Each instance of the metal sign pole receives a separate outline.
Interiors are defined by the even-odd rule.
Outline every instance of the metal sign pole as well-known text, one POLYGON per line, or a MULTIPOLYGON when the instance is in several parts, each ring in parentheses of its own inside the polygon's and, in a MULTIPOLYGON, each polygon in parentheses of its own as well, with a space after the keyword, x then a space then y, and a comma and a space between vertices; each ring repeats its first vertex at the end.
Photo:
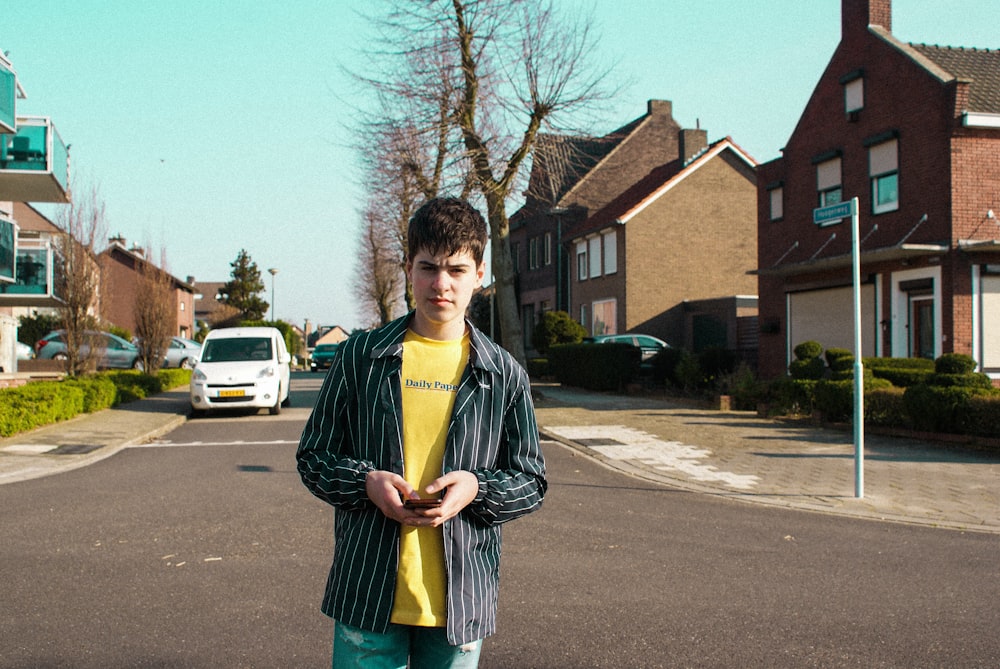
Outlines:
POLYGON ((854 423, 855 465, 855 497, 859 499, 864 498, 864 390, 861 327, 861 297, 859 235, 859 201, 856 197, 851 200, 852 250, 854 329, 854 423))

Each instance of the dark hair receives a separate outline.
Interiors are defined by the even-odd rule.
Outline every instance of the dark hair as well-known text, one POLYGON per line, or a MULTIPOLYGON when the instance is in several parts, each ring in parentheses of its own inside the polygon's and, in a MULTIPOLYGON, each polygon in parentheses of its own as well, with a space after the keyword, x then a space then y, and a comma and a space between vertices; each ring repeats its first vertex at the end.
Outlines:
POLYGON ((486 222, 477 209, 464 200, 457 198, 436 198, 430 200, 420 207, 410 220, 408 230, 408 259, 412 260, 418 251, 423 250, 433 255, 452 255, 467 250, 473 257, 477 266, 483 261, 487 237, 486 222))

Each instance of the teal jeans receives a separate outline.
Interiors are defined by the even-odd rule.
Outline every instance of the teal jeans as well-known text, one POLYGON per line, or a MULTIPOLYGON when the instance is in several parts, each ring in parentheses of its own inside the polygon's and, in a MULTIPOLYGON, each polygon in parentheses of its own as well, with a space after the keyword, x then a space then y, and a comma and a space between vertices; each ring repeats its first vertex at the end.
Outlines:
POLYGON ((335 621, 332 664, 333 669, 433 669, 473 669, 477 668, 482 645, 482 640, 460 646, 453 646, 448 643, 444 628, 406 626, 392 624, 386 633, 372 632, 341 624, 335 621))

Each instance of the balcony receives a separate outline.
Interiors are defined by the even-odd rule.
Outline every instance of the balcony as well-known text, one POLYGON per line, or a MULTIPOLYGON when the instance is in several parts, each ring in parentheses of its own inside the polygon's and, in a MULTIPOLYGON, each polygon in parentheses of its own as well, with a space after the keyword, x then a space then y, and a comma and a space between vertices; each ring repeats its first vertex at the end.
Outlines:
POLYGON ((51 121, 45 117, 17 117, 17 134, 0 135, 0 201, 68 203, 69 199, 69 157, 68 150, 51 121))
POLYGON ((18 239, 14 272, 14 283, 0 283, 0 306, 45 307, 57 307, 64 303, 59 286, 65 283, 61 281, 62 259, 49 240, 18 239))
POLYGON ((16 73, 10 63, 0 51, 0 134, 14 133, 16 129, 15 111, 16 107, 16 98, 18 90, 16 73))

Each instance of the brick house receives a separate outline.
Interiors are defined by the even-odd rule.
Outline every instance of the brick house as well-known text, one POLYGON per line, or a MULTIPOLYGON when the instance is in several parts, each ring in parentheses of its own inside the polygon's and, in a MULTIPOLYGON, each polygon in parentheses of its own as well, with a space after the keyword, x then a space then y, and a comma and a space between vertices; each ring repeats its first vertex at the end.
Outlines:
MULTIPOLYGON (((693 143, 690 134, 678 158, 660 165, 573 229, 568 237, 573 273, 570 291, 571 313, 592 334, 639 332, 656 336, 673 345, 696 351, 712 346, 753 349, 756 330, 756 279, 749 273, 758 265, 755 238, 757 188, 754 160, 728 137, 708 145, 693 143)), ((694 139, 704 138, 703 130, 694 139)))
POLYGON ((826 347, 854 348, 851 217, 821 225, 813 224, 813 209, 858 197, 862 352, 864 356, 935 357, 951 351, 973 355, 982 370, 1000 380, 1000 127, 1000 51, 903 43, 891 33, 891 0, 842 0, 841 39, 780 157, 758 167, 758 237, 760 316, 759 372, 765 377, 783 375, 797 343, 814 339, 826 347))
POLYGON ((154 265, 146 259, 144 251, 139 247, 127 248, 122 237, 111 238, 108 248, 98 255, 104 287, 104 298, 102 302, 102 315, 107 321, 135 333, 135 307, 140 274, 146 267, 165 276, 169 280, 175 316, 171 331, 174 336, 193 338, 195 331, 195 290, 191 282, 182 281, 154 265))
POLYGON ((536 143, 525 203, 510 219, 510 238, 526 348, 531 349, 531 337, 538 314, 552 309, 570 312, 569 286, 572 272, 565 244, 569 230, 606 205, 658 166, 679 158, 686 139, 688 152, 700 150, 706 143, 704 130, 682 130, 672 115, 672 102, 664 100, 649 100, 644 115, 602 137, 588 137, 541 134, 536 143))

